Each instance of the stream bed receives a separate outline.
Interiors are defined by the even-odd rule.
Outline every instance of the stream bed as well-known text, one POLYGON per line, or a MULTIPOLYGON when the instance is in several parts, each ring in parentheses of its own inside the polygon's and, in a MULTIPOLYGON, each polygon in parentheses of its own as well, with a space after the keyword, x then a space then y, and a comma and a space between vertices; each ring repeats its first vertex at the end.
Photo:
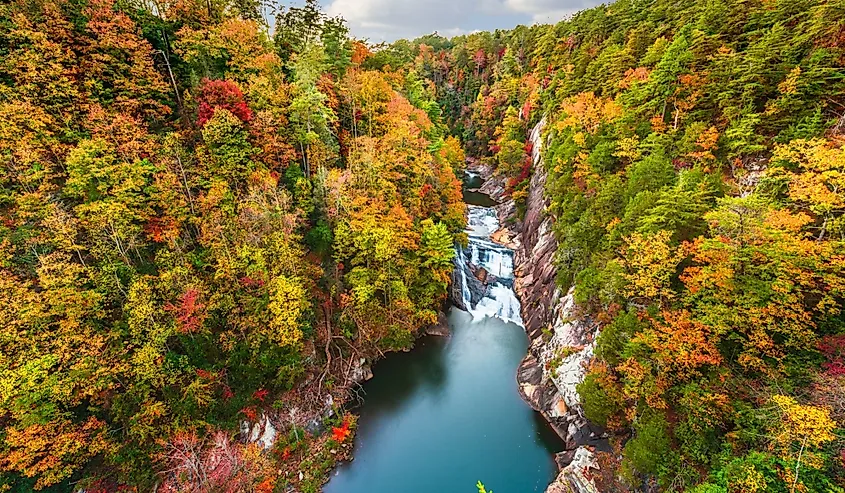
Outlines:
POLYGON ((498 220, 487 198, 465 194, 465 200, 470 203, 468 232, 470 239, 467 247, 458 249, 466 311, 453 307, 447 315, 452 336, 445 338, 427 336, 419 340, 412 352, 391 355, 374 366, 374 378, 363 386, 365 402, 358 410, 360 416, 354 449, 354 461, 340 465, 323 489, 327 493, 476 493, 475 483, 480 480, 495 493, 543 492, 557 472, 553 454, 563 449, 563 444, 547 423, 519 397, 515 376, 517 368, 527 349, 528 339, 521 325, 518 302, 513 291, 513 252, 492 242, 489 237, 498 227, 498 220), (477 282, 473 293, 465 279, 482 267, 488 277, 482 292, 477 282))

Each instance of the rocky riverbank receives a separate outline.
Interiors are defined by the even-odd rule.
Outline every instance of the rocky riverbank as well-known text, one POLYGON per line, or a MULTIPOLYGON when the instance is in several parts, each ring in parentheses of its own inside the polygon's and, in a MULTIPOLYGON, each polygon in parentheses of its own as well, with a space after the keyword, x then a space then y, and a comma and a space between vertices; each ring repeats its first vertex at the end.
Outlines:
MULTIPOLYGON (((306 491, 319 491, 336 465, 341 462, 353 460, 353 437, 356 431, 357 415, 349 409, 364 403, 360 385, 373 378, 372 364, 376 358, 355 357, 332 367, 334 372, 326 377, 335 381, 331 388, 318 384, 318 375, 312 375, 299 390, 288 395, 288 401, 293 403, 285 409, 278 409, 268 406, 249 419, 241 420, 238 439, 242 442, 256 445, 260 451, 270 454, 274 449, 284 457, 290 455, 290 459, 283 459, 278 473, 287 493, 306 491), (343 427, 350 432, 345 438, 338 439, 332 427, 343 427), (291 442, 292 432, 296 441, 291 442), (317 398, 306 399, 309 395, 317 398)), ((437 321, 419 330, 417 336, 451 337, 449 322, 443 311, 438 311, 437 321)))
POLYGON ((492 238, 514 250, 514 288, 522 305, 521 314, 525 329, 531 341, 528 353, 519 367, 517 378, 521 395, 536 411, 540 412, 566 443, 566 450, 557 456, 561 472, 546 493, 573 491, 586 493, 598 491, 589 479, 589 470, 598 468, 593 451, 607 447, 601 431, 587 421, 582 412, 576 387, 584 378, 586 366, 592 357, 595 338, 598 333, 598 324, 581 314, 574 300, 574 292, 562 293, 555 283, 557 271, 553 260, 558 248, 553 232, 553 218, 546 213, 547 202, 544 192, 546 173, 541 156, 544 121, 540 121, 532 131, 534 171, 530 183, 525 217, 516 218, 516 207, 506 196, 503 180, 493 175, 492 170, 480 163, 470 163, 469 169, 486 179, 481 191, 500 202, 496 209, 502 229, 493 234, 492 238))

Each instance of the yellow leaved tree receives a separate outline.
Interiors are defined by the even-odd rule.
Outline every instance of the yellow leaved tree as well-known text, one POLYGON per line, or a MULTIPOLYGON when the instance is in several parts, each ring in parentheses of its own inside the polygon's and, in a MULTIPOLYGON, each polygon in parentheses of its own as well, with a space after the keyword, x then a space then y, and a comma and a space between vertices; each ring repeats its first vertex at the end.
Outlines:
POLYGON ((302 281, 284 276, 279 276, 270 281, 270 301, 268 307, 271 313, 269 339, 282 346, 294 345, 301 340, 303 335, 300 326, 303 313, 308 305, 302 281))
POLYGON ((781 417, 772 427, 772 437, 771 448, 785 460, 789 461, 796 460, 796 475, 801 465, 813 468, 819 468, 823 466, 823 457, 817 452, 820 447, 836 438, 833 433, 837 425, 831 417, 829 410, 821 407, 799 404, 793 397, 781 395, 774 395, 771 400, 777 407, 781 417))

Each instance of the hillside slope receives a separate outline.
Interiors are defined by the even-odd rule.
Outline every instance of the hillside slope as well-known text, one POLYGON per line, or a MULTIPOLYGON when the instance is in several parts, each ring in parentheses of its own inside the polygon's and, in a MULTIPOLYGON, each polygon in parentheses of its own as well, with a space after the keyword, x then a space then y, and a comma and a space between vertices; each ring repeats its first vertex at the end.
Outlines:
MULTIPOLYGON (((845 95, 845 5, 841 2, 706 2, 622 1, 582 12, 559 24, 472 35, 436 43, 421 38, 407 61, 432 84, 453 131, 463 136, 472 155, 494 167, 516 209, 513 228, 529 239, 542 233, 529 203, 532 172, 545 174, 545 211, 556 236, 557 297, 573 288, 574 317, 600 324, 594 358, 578 391, 585 416, 609 431, 614 451, 597 454, 602 473, 594 476, 600 491, 647 488, 668 491, 841 491, 843 480, 843 357, 845 322, 841 309, 845 285, 845 187, 845 95), (544 170, 533 170, 528 132, 542 116, 546 119, 543 152, 544 170)), ((543 362, 546 375, 584 370, 567 366, 582 349, 580 342, 543 362)), ((537 313, 527 298, 525 320, 540 313, 548 341, 555 340, 555 306, 546 302, 537 313)))

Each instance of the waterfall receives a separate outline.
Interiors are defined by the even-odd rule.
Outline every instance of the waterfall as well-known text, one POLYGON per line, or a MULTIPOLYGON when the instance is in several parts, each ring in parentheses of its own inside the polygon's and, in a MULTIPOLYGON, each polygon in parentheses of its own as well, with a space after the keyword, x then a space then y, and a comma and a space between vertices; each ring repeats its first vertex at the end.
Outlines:
POLYGON ((461 290, 464 305, 475 321, 481 320, 487 317, 493 317, 522 326, 520 311, 520 304, 513 290, 513 251, 492 241, 490 236, 499 229, 499 221, 495 209, 474 205, 468 205, 468 244, 466 248, 457 247, 459 276, 462 283, 461 290), (486 273, 486 282, 479 281, 476 275, 482 268, 486 273))
POLYGON ((463 248, 459 246, 458 249, 458 257, 460 261, 460 270, 462 285, 462 297, 464 304, 467 308, 471 307, 471 291, 468 283, 468 279, 466 274, 466 270, 463 266, 467 265, 466 256, 463 248))
POLYGON ((493 242, 483 239, 470 237, 470 243, 468 246, 471 252, 470 263, 474 266, 483 268, 490 274, 500 279, 513 279, 513 252, 509 249, 493 242))
POLYGON ((482 320, 486 317, 493 317, 522 326, 523 324, 520 313, 520 304, 513 290, 499 283, 491 285, 489 291, 489 295, 485 296, 474 308, 469 310, 472 316, 474 321, 482 320))

